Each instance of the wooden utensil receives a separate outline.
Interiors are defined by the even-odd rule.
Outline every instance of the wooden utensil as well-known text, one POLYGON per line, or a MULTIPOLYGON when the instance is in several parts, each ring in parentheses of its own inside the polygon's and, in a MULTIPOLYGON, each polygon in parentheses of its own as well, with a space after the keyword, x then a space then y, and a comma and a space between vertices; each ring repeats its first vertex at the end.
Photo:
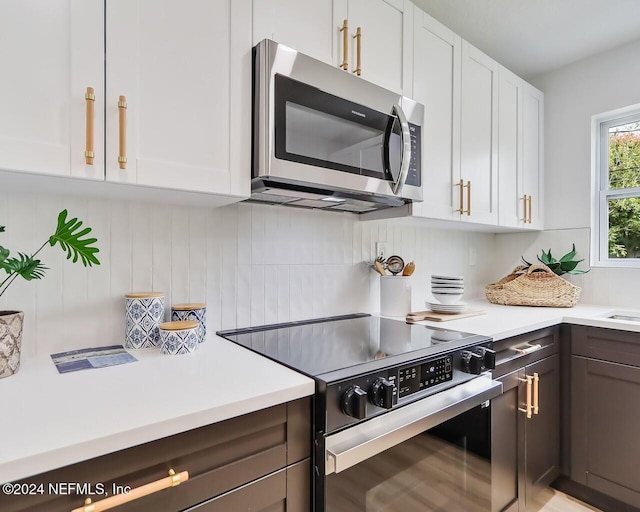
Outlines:
POLYGON ((379 260, 376 259, 374 263, 374 267, 375 269, 380 275, 385 276, 387 275, 385 270, 382 264, 379 260))
POLYGON ((404 268, 402 274, 404 276, 410 276, 414 273, 415 269, 415 263, 411 260, 404 268))

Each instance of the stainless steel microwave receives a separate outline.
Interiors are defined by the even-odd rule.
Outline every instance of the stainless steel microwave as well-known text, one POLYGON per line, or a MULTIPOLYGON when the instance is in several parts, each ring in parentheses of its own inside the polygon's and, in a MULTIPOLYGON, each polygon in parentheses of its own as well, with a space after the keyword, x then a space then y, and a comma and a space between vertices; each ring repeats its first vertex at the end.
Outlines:
POLYGON ((400 206, 422 199, 421 152, 421 127, 425 110, 421 104, 270 40, 264 40, 254 48, 252 179, 252 193, 250 201, 335 211, 362 213, 400 206))

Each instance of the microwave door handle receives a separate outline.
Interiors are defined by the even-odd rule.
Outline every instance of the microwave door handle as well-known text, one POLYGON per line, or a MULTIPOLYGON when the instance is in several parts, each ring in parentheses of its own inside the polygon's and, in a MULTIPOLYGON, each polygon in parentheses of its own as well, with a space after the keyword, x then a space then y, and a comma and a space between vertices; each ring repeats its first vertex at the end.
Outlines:
MULTIPOLYGON (((408 122, 405 114, 400 105, 397 104, 393 106, 392 110, 397 116, 401 126, 402 156, 401 169, 397 181, 392 186, 392 191, 395 195, 399 195, 406 181, 411 159, 411 136, 408 122)), ((390 138, 387 143, 388 145, 390 142, 390 138)))

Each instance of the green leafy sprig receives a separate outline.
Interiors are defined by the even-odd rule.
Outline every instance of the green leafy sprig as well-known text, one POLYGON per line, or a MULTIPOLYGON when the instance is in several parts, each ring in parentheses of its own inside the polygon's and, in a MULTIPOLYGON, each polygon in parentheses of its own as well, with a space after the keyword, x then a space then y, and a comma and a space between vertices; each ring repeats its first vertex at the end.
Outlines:
MULTIPOLYGON (((19 276, 28 281, 43 279, 48 268, 36 257, 47 244, 53 247, 58 244, 67 255, 67 259, 71 259, 74 263, 80 260, 85 267, 101 264, 95 255, 100 251, 93 244, 97 243, 97 238, 86 238, 92 229, 88 227, 82 228, 83 223, 76 218, 67 220, 68 213, 66 209, 58 213, 57 226, 55 233, 48 238, 37 251, 30 255, 19 252, 17 257, 10 257, 10 251, 0 245, 0 271, 4 271, 7 275, 3 280, 0 276, 0 298, 10 286, 19 276)), ((0 233, 5 231, 5 226, 0 226, 0 233)))
MULTIPOLYGON (((544 264, 556 274, 559 276, 566 273, 571 274, 583 274, 588 272, 590 270, 580 270, 576 268, 578 264, 585 260, 575 260, 577 253, 575 246, 575 244, 572 244, 572 250, 557 260, 551 255, 551 251, 549 248, 548 252, 542 251, 542 255, 536 257, 540 262, 544 264)), ((531 263, 527 261, 524 257, 520 257, 527 268, 531 266, 531 263)))

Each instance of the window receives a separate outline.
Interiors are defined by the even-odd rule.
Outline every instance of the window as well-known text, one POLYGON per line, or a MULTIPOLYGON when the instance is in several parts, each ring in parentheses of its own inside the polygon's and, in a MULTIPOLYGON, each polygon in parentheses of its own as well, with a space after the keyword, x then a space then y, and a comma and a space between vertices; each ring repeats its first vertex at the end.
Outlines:
POLYGON ((595 117, 593 122, 595 151, 594 156, 594 208, 592 236, 592 265, 609 266, 631 266, 640 267, 640 104, 636 106, 595 117))

